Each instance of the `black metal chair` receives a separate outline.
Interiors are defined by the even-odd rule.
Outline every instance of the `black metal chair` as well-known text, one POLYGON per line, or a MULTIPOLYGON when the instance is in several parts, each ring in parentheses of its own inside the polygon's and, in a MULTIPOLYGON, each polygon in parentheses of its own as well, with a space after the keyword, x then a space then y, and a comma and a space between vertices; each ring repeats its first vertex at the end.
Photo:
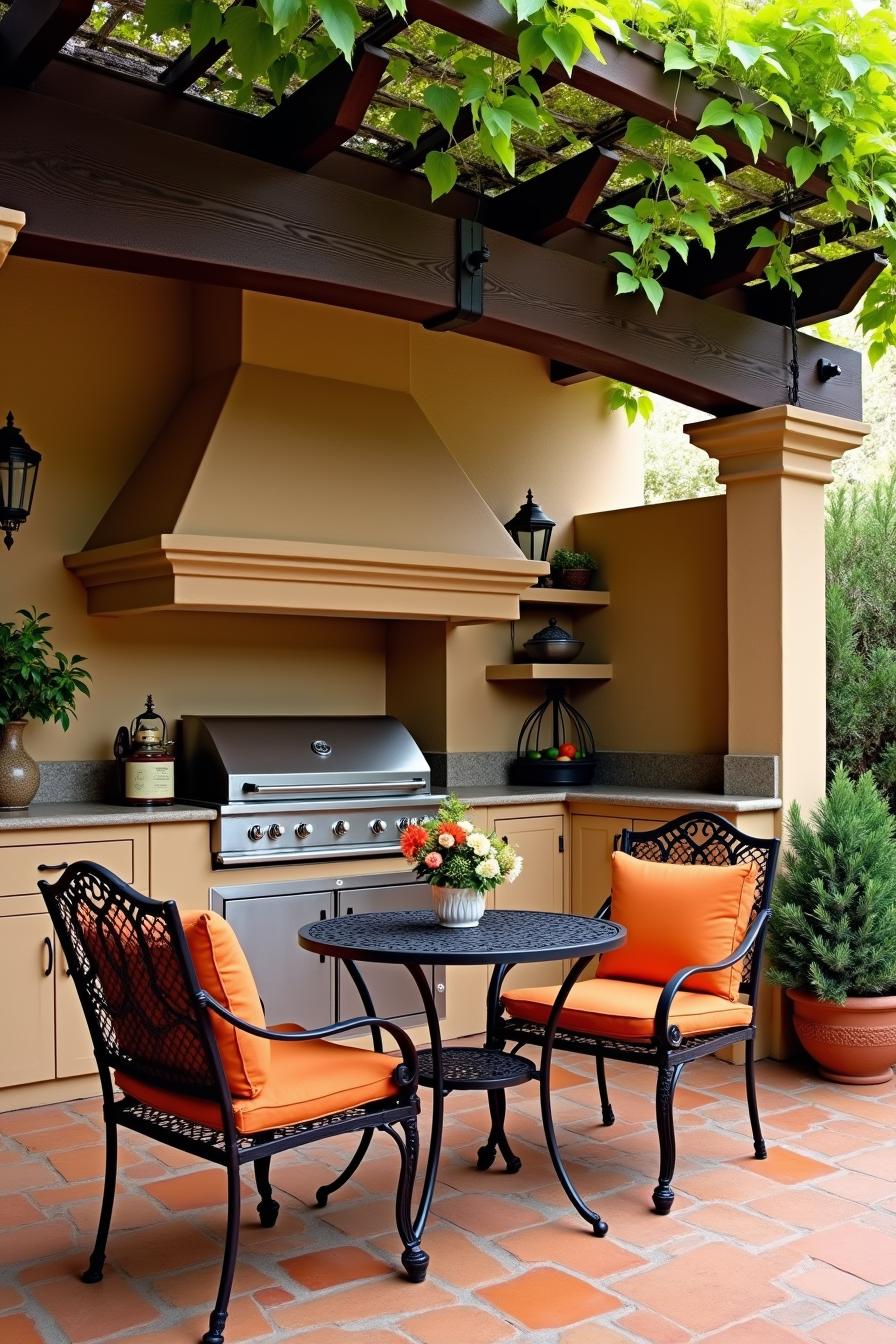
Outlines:
POLYGON ((88 1022, 101 1081, 106 1138, 105 1184, 95 1245, 82 1279, 89 1284, 101 1281, 116 1185, 118 1125, 226 1167, 228 1182, 228 1221, 220 1285, 203 1344, 222 1344, 238 1248, 241 1167, 253 1161, 262 1227, 273 1227, 279 1210, 269 1179, 271 1155, 329 1136, 378 1129, 390 1135, 399 1151, 400 1171, 396 1195, 396 1223, 404 1248, 401 1260, 411 1281, 424 1280, 429 1259, 413 1232, 410 1202, 418 1154, 417 1056, 408 1034, 384 1019, 369 1015, 309 1031, 275 1032, 238 1019, 199 986, 176 903, 147 899, 99 865, 77 861, 54 883, 39 884, 88 1022), (382 1053, 382 1031, 393 1037, 402 1058, 390 1072, 395 1092, 378 1100, 262 1132, 241 1132, 235 1120, 232 1095, 214 1032, 211 1013, 243 1032, 274 1042, 294 1042, 298 1053, 303 1043, 368 1028, 376 1051, 382 1053), (117 1069, 152 1090, 161 1090, 188 1113, 203 1103, 220 1116, 220 1125, 206 1124, 126 1095, 115 1098, 112 1071, 117 1069))
MULTIPOLYGON (((652 1197, 656 1213, 669 1214, 674 1200, 672 1186, 676 1155, 673 1110, 674 1094, 684 1065, 729 1045, 745 1041, 745 1085, 756 1159, 767 1157, 756 1099, 754 1057, 756 1000, 760 981, 760 964, 780 844, 779 840, 751 837, 712 812, 693 812, 649 831, 622 830, 618 850, 635 858, 658 863, 723 865, 751 862, 756 866, 756 896, 743 941, 726 959, 710 966, 688 966, 675 973, 662 988, 656 1007, 652 1033, 645 1040, 619 1039, 564 1027, 562 1006, 545 1024, 494 1012, 488 1034, 495 1044, 512 1042, 514 1051, 529 1043, 595 1057, 604 1126, 611 1126, 615 1119, 607 1089, 605 1059, 614 1059, 656 1068, 656 1112, 660 1151, 659 1179, 652 1197), (751 1008, 749 1024, 685 1036, 678 1025, 669 1022, 674 998, 694 973, 720 970, 740 964, 740 996, 751 1008)), ((550 1113, 550 1088, 542 1087, 547 1143, 556 1171, 574 1206, 597 1235, 603 1235, 607 1226, 577 1193, 562 1162, 550 1113)), ((575 965, 556 995, 562 1005, 585 963, 575 965)), ((607 899, 596 914, 603 919, 611 913, 611 899, 607 899)))

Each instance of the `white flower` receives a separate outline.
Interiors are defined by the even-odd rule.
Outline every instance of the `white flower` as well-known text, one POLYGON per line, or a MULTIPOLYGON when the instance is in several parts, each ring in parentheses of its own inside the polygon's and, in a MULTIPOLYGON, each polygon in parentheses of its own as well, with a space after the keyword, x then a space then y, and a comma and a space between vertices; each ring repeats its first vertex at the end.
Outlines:
POLYGON ((483 859, 475 868, 476 875, 484 879, 494 879, 500 875, 500 869, 496 860, 491 857, 483 859))
POLYGON ((457 823, 459 827, 468 834, 472 832, 474 828, 472 823, 467 820, 463 820, 457 823))
POLYGON ((523 861, 521 857, 517 855, 506 875, 506 880, 511 883, 515 882, 522 869, 523 861))
POLYGON ((467 843, 475 855, 483 858, 490 854, 492 847, 489 838, 481 832, 473 831, 469 833, 467 843))
POLYGON ((439 846, 445 849, 449 849, 455 845, 455 838, 449 833, 441 833, 438 838, 438 842, 439 846))

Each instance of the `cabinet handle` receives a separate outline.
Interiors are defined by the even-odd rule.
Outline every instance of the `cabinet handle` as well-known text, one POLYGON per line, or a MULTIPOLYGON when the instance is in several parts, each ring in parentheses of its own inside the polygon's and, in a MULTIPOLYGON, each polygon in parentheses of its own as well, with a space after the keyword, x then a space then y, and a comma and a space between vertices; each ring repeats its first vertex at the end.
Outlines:
POLYGON ((617 850, 621 842, 621 832, 616 832, 613 837, 612 848, 613 852, 617 850))
POLYGON ((41 863, 37 865, 37 871, 42 872, 51 872, 62 871, 66 869, 68 865, 66 861, 61 863, 52 865, 41 863))
POLYGON ((509 844, 509 840, 507 835, 503 835, 505 836, 502 836, 502 841, 505 845, 509 844))
MULTIPOLYGON (((319 918, 324 921, 327 917, 327 911, 321 908, 319 918)), ((326 960, 325 954, 320 954, 319 959, 320 964, 324 964, 326 960)))
POLYGON ((43 940, 43 945, 47 955, 46 965, 43 973, 45 978, 52 975, 54 962, 53 944, 51 938, 47 936, 43 940))

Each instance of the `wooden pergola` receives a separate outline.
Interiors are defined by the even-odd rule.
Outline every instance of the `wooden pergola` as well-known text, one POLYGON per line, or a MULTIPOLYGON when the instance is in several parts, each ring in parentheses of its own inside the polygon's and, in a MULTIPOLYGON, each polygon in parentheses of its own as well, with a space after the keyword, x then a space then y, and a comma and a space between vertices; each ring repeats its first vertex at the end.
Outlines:
MULTIPOLYGON (((589 146, 570 156, 561 146, 522 146, 520 181, 505 181, 478 164, 435 206, 419 169, 426 152, 450 143, 438 125, 425 130, 416 148, 385 131, 372 112, 389 99, 389 45, 407 24, 432 26, 511 61, 516 55, 516 25, 497 0, 409 0, 406 20, 373 12, 350 65, 340 58, 275 103, 261 91, 252 110, 237 110, 213 96, 224 43, 163 59, 114 40, 114 14, 141 6, 112 3, 102 31, 86 28, 91 0, 15 0, 0 19, 0 201, 28 215, 16 249, 20 255, 217 283, 346 306, 434 325, 451 318, 457 303, 458 247, 473 247, 481 229, 490 256, 481 271, 481 312, 466 313, 466 334, 543 355, 558 382, 606 374, 723 416, 787 401, 793 318, 798 328, 851 310, 884 265, 868 220, 859 214, 847 226, 823 216, 827 182, 821 169, 794 193, 784 159, 802 132, 782 125, 754 168, 749 150, 726 128, 716 128, 736 202, 720 225, 714 258, 693 247, 690 263, 670 267, 658 315, 643 297, 616 296, 614 251, 621 239, 607 208, 636 200, 644 184, 613 190, 629 116, 645 117, 685 140, 692 139, 705 106, 718 93, 664 72, 658 50, 604 42, 605 66, 586 53, 568 77, 558 64, 540 79, 545 90, 569 88, 593 101, 593 113, 576 132, 589 146), (769 253, 746 245, 759 224, 790 234, 803 291, 793 311, 784 288, 771 289, 761 274, 769 253)), ((799 331, 800 399, 806 409, 857 420, 861 413, 860 356, 799 331)), ((454 134, 460 142, 474 129, 462 112, 454 134)))

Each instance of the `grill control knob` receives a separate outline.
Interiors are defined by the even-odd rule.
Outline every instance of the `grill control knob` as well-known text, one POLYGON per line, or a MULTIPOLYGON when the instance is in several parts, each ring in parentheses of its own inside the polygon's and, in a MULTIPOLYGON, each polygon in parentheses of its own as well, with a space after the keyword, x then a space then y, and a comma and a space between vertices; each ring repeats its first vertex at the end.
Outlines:
POLYGON ((411 818, 407 816, 401 816, 396 821, 396 829, 401 833, 411 822, 411 818))
POLYGON ((259 825, 256 824, 251 827, 248 832, 248 838, 253 841, 258 841, 263 838, 265 833, 263 828, 259 825))
POLYGON ((340 837, 346 834, 350 829, 350 822, 345 819, 340 819, 333 824, 333 832, 336 837, 340 837))
POLYGON ((381 835, 387 828, 387 824, 382 818, 374 818, 370 824, 370 830, 375 835, 381 835))
POLYGON ((283 836, 283 827, 279 824, 275 823, 270 825, 267 832, 270 839, 276 840, 283 836))
POLYGON ((303 839, 313 834, 313 824, 305 822, 300 822, 295 828, 295 834, 297 839, 303 839))

